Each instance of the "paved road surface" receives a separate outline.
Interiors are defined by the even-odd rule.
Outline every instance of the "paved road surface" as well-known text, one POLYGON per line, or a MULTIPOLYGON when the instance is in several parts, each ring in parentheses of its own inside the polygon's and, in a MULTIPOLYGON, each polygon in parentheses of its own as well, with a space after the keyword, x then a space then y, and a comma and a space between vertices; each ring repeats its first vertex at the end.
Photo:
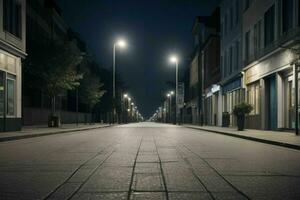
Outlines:
POLYGON ((0 199, 75 199, 102 199, 106 200, 115 199, 153 200, 166 199, 172 200, 227 199, 300 199, 300 155, 299 151, 211 133, 169 125, 146 123, 140 123, 96 130, 57 135, 0 143, 0 199))

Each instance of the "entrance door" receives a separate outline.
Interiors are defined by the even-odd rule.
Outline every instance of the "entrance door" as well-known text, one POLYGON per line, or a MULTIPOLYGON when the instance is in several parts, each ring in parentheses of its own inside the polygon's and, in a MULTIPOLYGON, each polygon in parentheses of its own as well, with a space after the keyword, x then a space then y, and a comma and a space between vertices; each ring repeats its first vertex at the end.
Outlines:
POLYGON ((0 71, 0 132, 3 132, 5 127, 4 125, 5 121, 4 119, 5 111, 5 95, 4 78, 4 72, 2 71, 0 71))
POLYGON ((276 82, 276 78, 277 77, 273 76, 267 79, 267 104, 266 104, 268 108, 268 119, 267 117, 268 123, 267 121, 268 129, 271 130, 276 130, 277 128, 277 95, 276 82))

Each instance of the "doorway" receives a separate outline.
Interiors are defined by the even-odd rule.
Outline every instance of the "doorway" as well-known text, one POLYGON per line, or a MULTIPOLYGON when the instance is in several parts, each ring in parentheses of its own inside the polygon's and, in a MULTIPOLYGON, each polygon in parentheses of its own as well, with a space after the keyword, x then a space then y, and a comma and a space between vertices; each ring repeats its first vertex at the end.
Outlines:
POLYGON ((270 130, 276 130, 277 128, 277 92, 276 81, 276 77, 274 76, 272 76, 266 79, 266 97, 267 119, 267 129, 270 130))

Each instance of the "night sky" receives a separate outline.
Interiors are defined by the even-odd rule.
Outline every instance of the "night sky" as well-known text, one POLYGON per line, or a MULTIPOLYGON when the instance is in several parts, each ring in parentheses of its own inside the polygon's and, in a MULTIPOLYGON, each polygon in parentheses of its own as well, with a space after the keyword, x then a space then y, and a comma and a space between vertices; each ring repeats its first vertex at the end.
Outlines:
POLYGON ((173 53, 180 55, 180 73, 182 75, 187 65, 189 57, 193 49, 193 39, 191 31, 194 20, 196 16, 210 15, 220 0, 57 0, 60 6, 65 20, 72 29, 79 33, 100 62, 107 68, 111 68, 112 64, 112 47, 115 39, 119 37, 125 38, 129 44, 128 49, 118 51, 116 68, 126 85, 130 88, 128 92, 133 98, 143 116, 148 117, 161 105, 161 101, 166 92, 168 87, 165 81, 174 81, 175 77, 175 68, 168 61, 168 56, 173 53))

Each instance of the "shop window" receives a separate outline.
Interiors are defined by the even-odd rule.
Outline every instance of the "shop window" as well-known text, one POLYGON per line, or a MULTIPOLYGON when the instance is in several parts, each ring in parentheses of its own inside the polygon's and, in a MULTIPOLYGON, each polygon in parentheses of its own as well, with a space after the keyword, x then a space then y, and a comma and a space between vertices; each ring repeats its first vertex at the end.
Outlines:
POLYGON ((266 47, 272 43, 274 41, 275 37, 275 7, 273 4, 273 6, 269 8, 269 10, 265 13, 264 17, 265 25, 265 47, 266 47))
POLYGON ((15 116, 15 110, 16 98, 16 94, 15 96, 16 91, 15 86, 16 88, 15 81, 15 76, 8 74, 7 77, 6 88, 7 86, 7 116, 15 116))
POLYGON ((21 7, 21 1, 19 0, 4 0, 3 4, 4 12, 4 29, 8 32, 19 38, 21 38, 22 25, 21 12, 22 12, 21 7))
POLYGON ((246 88, 248 88, 247 93, 247 99, 248 103, 252 105, 253 107, 253 109, 250 115, 259 115, 260 113, 260 87, 259 82, 251 84, 246 88))
POLYGON ((0 118, 4 116, 4 110, 5 100, 4 85, 4 72, 2 71, 0 71, 0 118))
POLYGON ((5 67, 5 55, 2 53, 0 53, 0 68, 4 69, 5 67))

